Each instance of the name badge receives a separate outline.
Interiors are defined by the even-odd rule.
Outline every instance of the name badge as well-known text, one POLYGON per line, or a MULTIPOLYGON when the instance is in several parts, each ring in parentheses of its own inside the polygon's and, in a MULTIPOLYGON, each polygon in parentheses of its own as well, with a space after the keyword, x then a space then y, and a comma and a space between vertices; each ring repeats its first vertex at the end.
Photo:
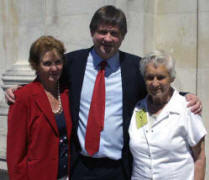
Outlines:
POLYGON ((138 129, 142 127, 146 124, 147 124, 147 117, 146 113, 144 109, 140 109, 142 110, 136 111, 136 116, 135 114, 136 118, 136 125, 137 129, 138 129))

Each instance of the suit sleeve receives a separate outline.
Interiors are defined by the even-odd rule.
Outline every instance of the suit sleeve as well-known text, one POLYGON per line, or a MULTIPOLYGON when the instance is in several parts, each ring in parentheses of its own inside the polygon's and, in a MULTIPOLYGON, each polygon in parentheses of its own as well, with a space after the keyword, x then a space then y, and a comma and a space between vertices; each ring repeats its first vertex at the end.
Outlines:
POLYGON ((18 96, 16 96, 16 102, 12 105, 10 106, 8 116, 8 123, 7 144, 7 161, 8 169, 10 180, 26 180, 28 179, 27 172, 27 121, 29 117, 28 116, 28 108, 25 101, 22 99, 18 99, 18 96))

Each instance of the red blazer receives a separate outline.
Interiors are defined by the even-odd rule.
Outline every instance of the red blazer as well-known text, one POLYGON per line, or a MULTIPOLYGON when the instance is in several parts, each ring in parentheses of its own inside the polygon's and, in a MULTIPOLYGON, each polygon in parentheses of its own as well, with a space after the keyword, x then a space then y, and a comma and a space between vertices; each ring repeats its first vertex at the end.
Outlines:
MULTIPOLYGON (((19 89, 15 92, 16 98, 16 102, 12 105, 10 107, 8 115, 8 123, 7 146, 7 159, 8 169, 10 180, 57 180, 58 170, 58 160, 59 138, 59 134, 54 114, 53 113, 50 104, 46 95, 43 88, 39 82, 35 80, 35 81, 19 89)), ((68 89, 61 89, 61 99, 65 117, 68 140, 70 148, 70 139, 72 126, 68 94, 68 89)))

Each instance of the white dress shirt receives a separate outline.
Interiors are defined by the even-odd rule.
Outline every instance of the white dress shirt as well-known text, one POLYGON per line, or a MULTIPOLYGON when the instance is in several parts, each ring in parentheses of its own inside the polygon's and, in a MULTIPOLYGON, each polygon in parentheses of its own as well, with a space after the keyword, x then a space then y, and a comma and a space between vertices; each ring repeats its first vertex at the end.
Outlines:
MULTIPOLYGON (((119 59, 119 53, 115 53, 117 54, 107 60, 107 65, 105 68, 105 109, 104 128, 102 132, 101 131, 99 151, 93 155, 94 158, 98 158, 107 157, 111 159, 115 159, 116 160, 121 159, 122 154, 123 140, 123 127, 122 125, 123 121, 122 112, 123 114, 122 107, 123 107, 122 102, 122 88, 121 71, 119 59)), ((89 54, 88 58, 82 87, 80 104, 79 119, 78 132, 77 132, 82 151, 81 150, 81 154, 88 156, 88 154, 85 149, 85 137, 89 111, 93 92, 95 82, 97 74, 100 69, 100 64, 103 60, 96 54, 93 49, 89 54)))
POLYGON ((150 179, 157 180, 192 180, 194 176, 194 161, 191 152, 191 147, 195 146, 206 134, 206 132, 200 116, 192 113, 187 106, 187 102, 183 96, 182 96, 175 90, 170 100, 153 122, 151 128, 148 122, 149 116, 147 109, 147 97, 141 101, 137 103, 133 113, 129 129, 130 141, 129 145, 133 158, 133 165, 132 180, 146 180, 150 179), (144 122, 140 124, 136 119, 137 115, 141 113, 140 117, 145 113, 144 122))

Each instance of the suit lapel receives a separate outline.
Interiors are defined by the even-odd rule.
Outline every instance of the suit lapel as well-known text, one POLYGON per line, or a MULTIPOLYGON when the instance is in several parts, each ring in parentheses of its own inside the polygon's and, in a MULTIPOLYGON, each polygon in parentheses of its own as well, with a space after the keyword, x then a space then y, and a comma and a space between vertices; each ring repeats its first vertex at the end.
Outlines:
POLYGON ((127 138, 128 136, 127 131, 129 124, 129 106, 129 93, 130 95, 129 86, 129 82, 133 79, 130 79, 128 74, 131 72, 129 72, 130 70, 128 60, 125 53, 119 51, 120 62, 121 66, 121 73, 122 81, 123 105, 123 128, 124 144, 128 143, 127 142, 127 138))
POLYGON ((129 90, 128 86, 128 83, 130 79, 127 77, 129 77, 128 74, 130 70, 127 66, 128 66, 127 61, 127 59, 125 59, 125 54, 123 52, 119 52, 120 54, 119 53, 121 68, 122 83, 123 97, 123 111, 127 108, 128 104, 128 92, 129 94, 128 88, 129 90))
POLYGON ((69 91, 67 90, 65 90, 61 95, 61 99, 64 113, 66 125, 67 135, 68 139, 70 139, 72 125, 71 124, 71 118, 70 111, 69 100, 68 95, 69 91))
POLYGON ((33 90, 33 94, 34 100, 39 108, 43 113, 50 126, 51 126, 57 136, 59 136, 59 134, 55 118, 53 112, 52 112, 50 104, 46 95, 43 88, 39 82, 36 82, 34 83, 35 87, 33 90))
POLYGON ((72 113, 72 118, 74 127, 77 129, 78 125, 79 114, 80 102, 81 93, 84 76, 86 67, 87 60, 89 53, 91 49, 87 49, 82 52, 83 53, 78 53, 77 56, 73 57, 74 59, 72 66, 72 73, 69 75, 71 76, 70 78, 72 83, 70 89, 70 96, 71 104, 70 102, 72 113))

